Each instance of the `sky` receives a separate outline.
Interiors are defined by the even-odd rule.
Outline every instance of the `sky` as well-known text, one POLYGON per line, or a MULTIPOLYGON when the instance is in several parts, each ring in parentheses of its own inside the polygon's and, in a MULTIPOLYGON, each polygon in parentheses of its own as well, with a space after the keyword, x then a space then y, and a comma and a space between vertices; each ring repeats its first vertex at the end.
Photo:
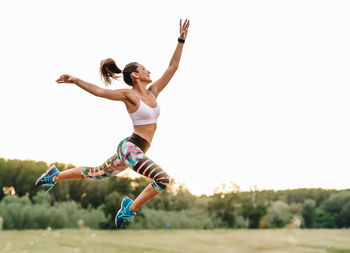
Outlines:
MULTIPOLYGON (((0 45, 0 110, 1 114, 0 135, 0 157, 11 159, 27 159, 41 161, 70 163, 80 166, 98 166, 115 153, 119 141, 132 133, 131 121, 122 103, 95 97, 72 84, 56 84, 55 80, 62 74, 69 74, 104 88, 99 75, 100 60, 112 57, 121 69, 129 62, 138 61, 150 70, 153 81, 157 80, 166 69, 177 43, 180 17, 191 21, 178 72, 157 99, 161 109, 157 131, 147 155, 172 176, 177 183, 185 185, 194 194, 211 194, 222 184, 236 183, 243 191, 254 187, 258 189, 288 189, 319 187, 327 189, 349 189, 350 149, 350 1, 295 0, 291 1, 193 1, 158 1, 154 0, 114 1, 58 1, 0 1, 1 40, 0 45)), ((123 81, 115 81, 110 89, 129 88, 123 81)))

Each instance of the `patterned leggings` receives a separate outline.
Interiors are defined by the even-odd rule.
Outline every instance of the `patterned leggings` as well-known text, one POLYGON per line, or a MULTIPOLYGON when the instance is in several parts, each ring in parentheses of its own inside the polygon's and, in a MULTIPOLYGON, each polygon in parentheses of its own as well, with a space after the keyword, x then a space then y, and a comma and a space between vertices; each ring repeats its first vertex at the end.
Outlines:
POLYGON ((153 179, 152 186, 155 190, 159 192, 164 190, 171 182, 171 178, 162 168, 147 157, 142 149, 132 142, 127 140, 129 138, 124 138, 119 144, 117 149, 117 153, 108 159, 101 165, 97 167, 83 167, 82 172, 82 177, 97 180, 101 180, 110 177, 114 176, 123 171, 128 167, 132 169, 138 173, 149 178, 153 179))

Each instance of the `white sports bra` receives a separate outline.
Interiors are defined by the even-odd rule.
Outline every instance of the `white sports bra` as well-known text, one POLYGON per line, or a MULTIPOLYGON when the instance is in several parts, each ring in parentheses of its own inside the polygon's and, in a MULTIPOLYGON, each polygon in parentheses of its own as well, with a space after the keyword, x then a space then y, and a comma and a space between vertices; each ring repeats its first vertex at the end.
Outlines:
MULTIPOLYGON (((135 113, 131 113, 129 114, 131 119, 133 123, 133 125, 145 125, 155 123, 157 123, 157 120, 160 114, 160 108, 158 104, 158 102, 155 108, 149 106, 142 101, 137 93, 133 90, 131 91, 136 95, 139 100, 140 103, 138 108, 135 113)), ((156 98, 152 92, 148 90, 147 91, 148 93, 152 95, 152 96, 156 101, 156 98)))

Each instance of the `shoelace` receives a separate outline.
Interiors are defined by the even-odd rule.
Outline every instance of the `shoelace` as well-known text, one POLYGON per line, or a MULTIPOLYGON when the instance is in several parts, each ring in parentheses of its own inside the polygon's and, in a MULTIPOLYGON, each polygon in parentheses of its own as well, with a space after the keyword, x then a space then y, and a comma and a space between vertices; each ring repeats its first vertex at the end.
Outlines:
POLYGON ((122 217, 120 218, 125 222, 134 218, 134 215, 132 214, 128 214, 126 209, 122 209, 120 213, 122 217))
POLYGON ((42 179, 45 183, 46 184, 50 183, 50 176, 48 175, 42 178, 42 179))
POLYGON ((56 184, 51 184, 53 185, 44 193, 47 194, 55 185, 56 184))
POLYGON ((50 175, 48 175, 42 178, 42 179, 45 183, 44 182, 43 186, 50 186, 50 188, 44 193, 47 194, 55 185, 56 184, 51 182, 52 180, 50 179, 50 175))

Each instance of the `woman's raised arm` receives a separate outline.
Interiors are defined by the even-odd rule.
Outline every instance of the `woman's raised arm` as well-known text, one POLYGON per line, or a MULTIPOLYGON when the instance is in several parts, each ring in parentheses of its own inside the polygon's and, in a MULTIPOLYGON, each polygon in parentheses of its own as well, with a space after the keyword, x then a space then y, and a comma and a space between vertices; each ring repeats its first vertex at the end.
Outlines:
POLYGON ((182 21, 180 18, 180 35, 179 37, 177 46, 173 55, 170 61, 169 65, 167 69, 159 80, 155 81, 150 87, 149 90, 156 96, 164 89, 171 79, 175 73, 179 65, 179 64, 181 57, 184 43, 187 36, 188 30, 190 23, 190 21, 186 19, 183 25, 182 26, 182 21))

